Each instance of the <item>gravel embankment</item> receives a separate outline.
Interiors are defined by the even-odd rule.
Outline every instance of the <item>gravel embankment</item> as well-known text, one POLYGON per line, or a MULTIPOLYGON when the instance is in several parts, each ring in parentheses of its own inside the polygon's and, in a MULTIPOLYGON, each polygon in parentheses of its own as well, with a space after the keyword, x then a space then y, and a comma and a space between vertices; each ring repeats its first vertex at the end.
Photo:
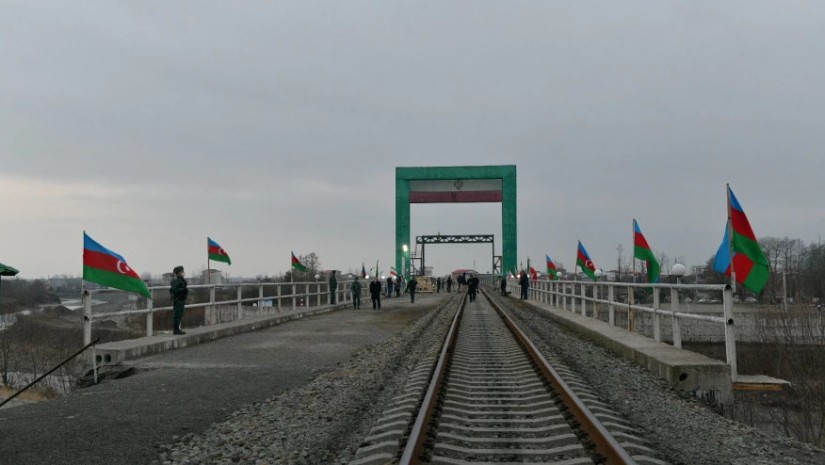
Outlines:
POLYGON ((390 399, 400 392, 410 372, 423 354, 434 345, 440 345, 456 309, 458 294, 441 303, 437 311, 430 312, 400 333, 378 344, 370 346, 355 354, 348 364, 333 372, 320 375, 308 384, 263 401, 245 406, 231 415, 228 420, 213 425, 202 434, 187 434, 174 444, 160 446, 160 457, 152 464, 245 464, 252 465, 279 464, 302 465, 327 464, 345 464, 349 462, 374 421, 389 404, 390 399))
POLYGON ((669 388, 664 380, 559 326, 539 311, 515 299, 501 300, 515 320, 548 358, 556 358, 579 374, 604 400, 633 424, 668 461, 675 465, 728 465, 825 464, 825 451, 794 440, 773 435, 723 417, 699 401, 669 388))

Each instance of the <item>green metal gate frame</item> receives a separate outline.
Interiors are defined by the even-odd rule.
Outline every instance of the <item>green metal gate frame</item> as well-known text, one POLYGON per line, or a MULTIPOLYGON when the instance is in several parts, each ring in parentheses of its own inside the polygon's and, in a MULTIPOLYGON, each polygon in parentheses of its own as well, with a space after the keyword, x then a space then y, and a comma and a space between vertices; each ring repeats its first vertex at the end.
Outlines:
POLYGON ((494 166, 425 167, 396 167, 396 250, 395 265, 398 270, 410 270, 411 261, 409 256, 410 238, 410 181, 419 180, 459 180, 502 179, 502 273, 512 272, 516 270, 517 254, 517 222, 516 165, 498 165, 494 166), (403 249, 405 245, 409 248, 406 254, 403 249))

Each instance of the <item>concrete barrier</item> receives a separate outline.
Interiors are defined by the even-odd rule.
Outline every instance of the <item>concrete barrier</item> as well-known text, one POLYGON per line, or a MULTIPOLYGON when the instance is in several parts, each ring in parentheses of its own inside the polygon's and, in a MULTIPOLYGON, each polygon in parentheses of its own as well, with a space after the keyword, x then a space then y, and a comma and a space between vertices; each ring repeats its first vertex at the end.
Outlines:
POLYGON ((531 301, 523 301, 562 325, 652 372, 665 380, 675 389, 688 392, 715 405, 726 406, 733 404, 731 367, 722 361, 712 359, 703 355, 674 347, 605 323, 597 320, 531 301))

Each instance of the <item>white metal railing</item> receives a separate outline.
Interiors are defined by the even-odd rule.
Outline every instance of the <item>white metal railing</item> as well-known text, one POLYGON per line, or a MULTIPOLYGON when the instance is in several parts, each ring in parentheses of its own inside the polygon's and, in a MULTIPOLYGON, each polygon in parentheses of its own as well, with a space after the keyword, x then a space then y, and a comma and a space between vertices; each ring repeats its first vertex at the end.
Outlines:
MULTIPOLYGON (((658 342, 662 342, 662 316, 670 318, 673 345, 678 348, 682 347, 681 321, 687 319, 713 323, 723 325, 726 354, 726 363, 730 366, 732 379, 735 381, 738 375, 736 356, 736 342, 733 309, 733 294, 730 286, 719 284, 714 285, 708 284, 688 285, 684 284, 599 282, 587 281, 557 281, 539 280, 530 282, 527 298, 588 317, 588 302, 593 309, 590 316, 599 320, 600 312, 597 304, 606 305, 608 310, 607 322, 612 326, 616 325, 615 311, 620 308, 627 312, 627 330, 634 331, 634 312, 643 312, 651 315, 653 338, 658 342), (722 316, 682 312, 679 295, 679 291, 700 291, 722 292, 722 316), (633 289, 641 288, 652 292, 652 305, 641 305, 633 301, 633 289), (670 309, 662 308, 660 294, 661 290, 670 290, 670 309), (627 302, 622 302, 617 300, 616 288, 626 289, 627 302)), ((521 294, 517 279, 507 279, 507 291, 517 296, 521 294)), ((498 283, 492 283, 498 289, 498 283)))
MULTIPOLYGON (((332 296, 328 291, 328 282, 303 282, 268 283, 262 282, 213 284, 207 285, 189 285, 188 290, 209 289, 209 301, 185 304, 187 309, 202 308, 213 311, 219 306, 237 305, 233 320, 237 321, 244 318, 244 303, 257 302, 257 309, 262 311, 264 302, 272 302, 272 311, 279 312, 285 307, 293 309, 309 306, 313 296, 317 307, 324 302, 328 305, 332 303, 332 296), (235 299, 216 301, 216 289, 231 289, 236 288, 235 299), (243 297, 244 288, 252 289, 257 288, 258 292, 256 297, 243 297), (266 288, 275 288, 274 292, 265 293, 266 288), (298 294, 298 288, 303 288, 305 292, 298 294)), ((155 312, 174 310, 173 306, 153 307, 154 299, 146 299, 146 308, 96 313, 92 313, 92 302, 94 294, 111 293, 127 293, 116 289, 85 289, 81 297, 84 309, 83 320, 84 344, 91 342, 93 321, 107 318, 146 314, 146 336, 153 336, 153 316, 155 312)), ((352 301, 351 280, 343 280, 338 282, 335 302, 340 303, 352 301)), ((158 292, 169 294, 169 286, 153 286, 148 288, 153 296, 158 292)), ((365 289, 362 281, 362 297, 365 289)))

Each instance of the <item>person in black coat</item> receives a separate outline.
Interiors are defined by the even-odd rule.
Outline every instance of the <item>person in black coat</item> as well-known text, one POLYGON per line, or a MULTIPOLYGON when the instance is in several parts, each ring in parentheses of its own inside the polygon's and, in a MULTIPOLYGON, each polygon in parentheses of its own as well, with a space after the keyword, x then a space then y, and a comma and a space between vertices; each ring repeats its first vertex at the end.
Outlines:
POLYGON ((380 300, 382 289, 382 285, 377 276, 376 276, 369 286, 369 290, 372 302, 373 309, 381 309, 381 300, 380 300))
POLYGON ((506 277, 502 277, 501 281, 500 282, 500 286, 501 296, 506 296, 509 294, 507 290, 507 281, 506 277))
POLYGON ((520 275, 519 282, 521 289, 521 299, 524 300, 528 298, 529 278, 526 272, 522 270, 520 275))
POLYGON ((467 280, 468 292, 471 303, 476 300, 476 295, 478 288, 479 283, 479 279, 472 273, 467 280))
POLYGON ((415 294, 418 282, 416 280, 414 275, 413 275, 410 280, 407 284, 407 288, 409 292, 411 299, 411 303, 414 303, 415 299, 415 294))
POLYGON ((173 304, 173 334, 178 335, 182 335, 187 334, 181 328, 181 324, 184 312, 185 304, 188 293, 187 282, 184 277, 184 270, 183 266, 177 266, 173 268, 174 277, 170 282, 170 292, 173 304))

